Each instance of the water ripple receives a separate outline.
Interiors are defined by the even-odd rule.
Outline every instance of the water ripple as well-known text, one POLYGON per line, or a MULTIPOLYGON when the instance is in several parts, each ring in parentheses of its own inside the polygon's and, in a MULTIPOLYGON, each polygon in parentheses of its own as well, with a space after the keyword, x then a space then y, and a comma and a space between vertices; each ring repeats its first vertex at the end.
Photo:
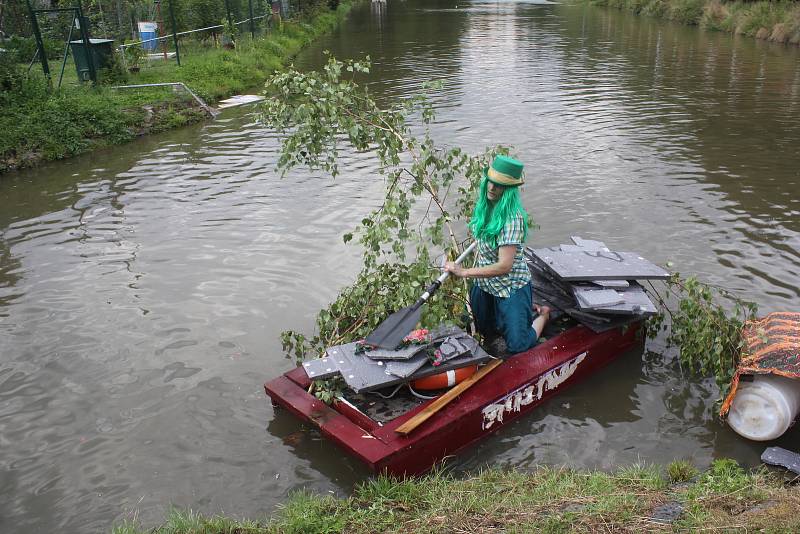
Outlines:
MULTIPOLYGON (((255 517, 299 487, 342 494, 367 475, 358 462, 331 455, 328 443, 268 408, 260 382, 293 367, 280 351, 279 333, 288 328, 312 333, 315 313, 358 274, 360 253, 340 239, 379 203, 384 177, 368 154, 343 151, 338 179, 296 168, 281 179, 275 168, 279 148, 277 135, 255 122, 252 108, 225 112, 220 119, 0 180, 0 449, 0 516, 20 531, 98 531, 127 513, 155 525, 163 518, 164 503, 255 517)), ((432 98, 439 117, 431 130, 439 143, 475 151, 506 143, 526 163, 525 203, 539 226, 530 243, 558 243, 573 235, 602 239, 618 249, 636 250, 656 262, 673 261, 679 271, 725 286, 760 304, 763 310, 793 309, 800 294, 800 185, 797 146, 800 135, 800 64, 797 51, 587 7, 518 2, 409 2, 358 8, 343 29, 298 57, 296 65, 318 67, 326 47, 341 57, 371 55, 375 66, 366 83, 382 106, 408 98, 430 79, 443 79, 444 90, 432 98)), ((541 462, 607 468, 626 462, 670 460, 688 455, 701 466, 720 454, 756 464, 759 451, 713 421, 714 384, 683 377, 672 353, 658 339, 647 354, 625 356, 588 383, 574 387, 457 460, 456 469, 468 472, 486 463, 528 469, 541 462)))

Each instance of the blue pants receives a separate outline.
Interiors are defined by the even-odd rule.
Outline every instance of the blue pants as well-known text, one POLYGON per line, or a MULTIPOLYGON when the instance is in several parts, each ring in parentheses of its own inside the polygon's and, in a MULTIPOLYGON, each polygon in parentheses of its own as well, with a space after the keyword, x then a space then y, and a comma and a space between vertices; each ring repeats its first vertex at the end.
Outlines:
POLYGON ((524 352, 537 344, 537 334, 531 325, 534 318, 532 302, 532 287, 530 283, 513 292, 508 298, 497 297, 480 289, 477 285, 473 285, 470 291, 470 301, 477 329, 482 335, 487 336, 499 334, 505 339, 508 351, 512 353, 524 352))

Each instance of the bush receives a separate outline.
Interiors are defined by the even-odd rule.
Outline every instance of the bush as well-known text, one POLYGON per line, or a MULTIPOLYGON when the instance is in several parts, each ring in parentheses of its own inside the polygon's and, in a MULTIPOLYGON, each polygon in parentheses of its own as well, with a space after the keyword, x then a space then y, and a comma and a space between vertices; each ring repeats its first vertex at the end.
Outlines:
POLYGON ((115 48, 109 58, 109 62, 107 67, 100 70, 98 74, 98 82, 106 85, 122 84, 126 82, 128 78, 126 69, 123 64, 119 53, 115 48))
POLYGON ((649 16, 662 17, 667 13, 668 9, 667 3, 663 0, 652 0, 642 9, 642 13, 649 16))
POLYGON ((628 8, 635 13, 638 14, 644 11, 647 6, 648 0, 628 0, 628 8))
POLYGON ((703 14, 704 2, 703 0, 678 0, 671 6, 670 18, 676 21, 691 25, 698 25, 703 14))
POLYGON ((17 63, 12 60, 12 54, 5 52, 0 52, 0 96, 0 101, 5 101, 10 95, 10 93, 16 93, 19 89, 24 78, 22 70, 17 63))
POLYGON ((144 49, 141 45, 137 44, 133 44, 124 48, 124 55, 126 64, 128 68, 136 68, 140 67, 142 61, 145 57, 146 53, 144 49))
POLYGON ((697 476, 699 472, 691 463, 685 460, 679 460, 671 463, 667 466, 667 473, 671 482, 675 483, 682 482, 686 482, 697 476))
MULTIPOLYGON (((37 46, 35 38, 31 37, 24 38, 15 36, 3 41, 2 45, 11 55, 14 62, 21 63, 29 63, 33 58, 37 50, 37 46)), ((46 54, 48 59, 60 59, 63 54, 65 44, 57 40, 47 38, 43 38, 46 54)))
POLYGON ((703 12, 700 23, 702 27, 714 30, 728 30, 725 22, 730 20, 730 13, 727 7, 718 0, 714 0, 706 5, 703 12))
MULTIPOLYGON (((782 13, 775 9, 772 3, 760 2, 753 5, 740 19, 736 27, 736 32, 742 34, 749 36, 757 36, 760 30, 765 29, 770 29, 781 20, 782 13)), ((764 38, 763 33, 757 37, 764 38)), ((768 32, 765 36, 769 36, 768 32)))

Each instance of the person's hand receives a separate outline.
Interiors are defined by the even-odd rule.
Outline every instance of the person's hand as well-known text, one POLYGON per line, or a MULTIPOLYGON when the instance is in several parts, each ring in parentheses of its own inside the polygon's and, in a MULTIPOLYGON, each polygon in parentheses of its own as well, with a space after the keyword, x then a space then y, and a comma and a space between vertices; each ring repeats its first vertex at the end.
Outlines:
POLYGON ((455 276, 460 277, 464 277, 464 269, 458 264, 451 261, 445 262, 444 269, 445 271, 450 273, 455 276))
POLYGON ((549 318, 551 310, 550 306, 534 304, 534 310, 538 315, 543 316, 547 318, 549 318))

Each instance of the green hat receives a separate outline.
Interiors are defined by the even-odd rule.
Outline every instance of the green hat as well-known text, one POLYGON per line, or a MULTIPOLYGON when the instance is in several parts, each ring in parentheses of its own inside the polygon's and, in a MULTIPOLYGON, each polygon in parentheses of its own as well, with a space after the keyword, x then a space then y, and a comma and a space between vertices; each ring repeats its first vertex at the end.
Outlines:
POLYGON ((495 184, 507 187, 511 187, 518 186, 524 183, 523 176, 523 163, 513 158, 503 155, 497 155, 491 165, 484 170, 484 177, 495 184))

